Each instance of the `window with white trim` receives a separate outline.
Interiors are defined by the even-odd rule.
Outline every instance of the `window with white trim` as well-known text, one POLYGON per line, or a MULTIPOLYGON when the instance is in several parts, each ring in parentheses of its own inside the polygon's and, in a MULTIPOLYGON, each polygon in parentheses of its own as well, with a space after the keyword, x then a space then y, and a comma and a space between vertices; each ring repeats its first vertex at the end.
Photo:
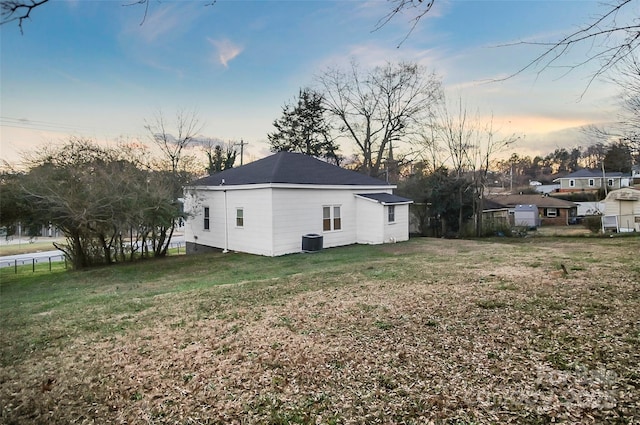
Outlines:
POLYGON ((323 231, 330 231, 341 230, 341 206, 323 206, 323 231))
POLYGON ((394 223, 395 221, 395 205, 390 205, 386 208, 388 208, 388 222, 390 223, 394 223))
POLYGON ((595 186, 595 180, 593 179, 589 179, 588 184, 591 187, 595 186))
POLYGON ((210 208, 208 207, 204 207, 203 216, 203 224, 204 230, 209 230, 210 228, 210 208))
POLYGON ((614 185, 614 180, 612 179, 608 179, 607 184, 609 187, 613 187, 614 185))
POLYGON ((558 216, 558 209, 556 208, 546 208, 545 211, 545 216, 547 217, 554 218, 558 216))
POLYGON ((244 223, 243 210, 243 208, 237 208, 236 211, 236 227, 243 227, 244 223))
POLYGON ((575 187, 575 180, 571 179, 569 181, 569 186, 571 187, 575 187))

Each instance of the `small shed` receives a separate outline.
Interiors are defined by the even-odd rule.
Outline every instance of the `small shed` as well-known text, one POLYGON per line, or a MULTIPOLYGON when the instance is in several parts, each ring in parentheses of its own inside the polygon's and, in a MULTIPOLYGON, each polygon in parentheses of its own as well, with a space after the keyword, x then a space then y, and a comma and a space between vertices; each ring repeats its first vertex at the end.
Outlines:
POLYGON ((605 206, 605 213, 603 219, 603 230, 614 230, 618 232, 640 232, 640 190, 629 187, 610 192, 604 200, 605 206))
POLYGON ((534 229, 539 226, 538 209, 537 205, 529 204, 520 204, 516 206, 514 212, 514 224, 517 226, 526 227, 530 229, 534 229))

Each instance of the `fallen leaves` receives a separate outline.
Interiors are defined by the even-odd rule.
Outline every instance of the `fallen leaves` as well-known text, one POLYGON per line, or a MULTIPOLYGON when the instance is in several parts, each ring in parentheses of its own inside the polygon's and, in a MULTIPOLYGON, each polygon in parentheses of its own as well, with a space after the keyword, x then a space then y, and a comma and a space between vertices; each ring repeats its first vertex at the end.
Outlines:
POLYGON ((395 244, 391 256, 337 277, 329 270, 266 283, 250 295, 237 288, 217 287, 185 297, 162 295, 162 317, 173 317, 172 321, 149 321, 135 329, 100 340, 81 338, 67 349, 34 352, 0 372, 0 388, 3 421, 37 423, 235 423, 239 424, 314 423, 594 423, 639 421, 640 413, 640 293, 637 268, 623 258, 630 255, 622 246, 597 263, 580 262, 580 252, 596 249, 599 240, 559 245, 537 240, 536 263, 531 262, 530 249, 513 245, 425 239, 408 245, 395 244), (570 271, 563 279, 548 278, 560 254, 570 271), (204 318, 197 313, 202 304, 218 306, 204 318), (286 289, 276 297, 274 288, 286 289), (609 258, 618 265, 610 269, 609 258))

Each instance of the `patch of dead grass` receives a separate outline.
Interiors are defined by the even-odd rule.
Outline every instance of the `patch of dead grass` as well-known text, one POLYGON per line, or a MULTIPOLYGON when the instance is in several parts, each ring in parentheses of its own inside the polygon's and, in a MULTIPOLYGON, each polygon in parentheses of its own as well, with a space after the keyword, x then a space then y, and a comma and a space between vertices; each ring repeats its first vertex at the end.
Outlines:
POLYGON ((0 370, 0 397, 5 423, 234 423, 241 424, 312 423, 634 423, 640 416, 640 279, 632 261, 640 244, 631 239, 628 246, 604 246, 597 241, 537 241, 523 245, 425 239, 386 247, 392 257, 352 266, 352 271, 336 273, 330 269, 280 279, 159 296, 162 302, 127 320, 140 320, 143 325, 104 338, 81 334, 67 346, 26 353, 23 358, 0 370), (582 256, 599 251, 601 262, 585 262, 582 256), (555 275, 560 259, 569 266, 569 274, 555 275))

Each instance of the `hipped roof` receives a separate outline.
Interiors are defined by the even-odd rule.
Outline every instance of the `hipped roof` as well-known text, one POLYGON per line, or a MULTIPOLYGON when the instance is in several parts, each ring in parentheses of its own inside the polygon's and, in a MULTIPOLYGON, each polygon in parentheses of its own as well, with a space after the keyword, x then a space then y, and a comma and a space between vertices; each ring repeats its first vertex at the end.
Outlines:
POLYGON ((232 168, 192 182, 190 186, 221 186, 277 183, 284 184, 321 185, 380 186, 391 186, 382 180, 336 166, 307 155, 289 152, 279 152, 270 156, 236 168, 232 168))
POLYGON ((490 200, 496 203, 509 207, 515 207, 516 205, 529 204, 535 205, 540 208, 567 208, 578 207, 575 203, 550 196, 544 196, 536 194, 517 194, 515 195, 500 195, 491 197, 490 200))

